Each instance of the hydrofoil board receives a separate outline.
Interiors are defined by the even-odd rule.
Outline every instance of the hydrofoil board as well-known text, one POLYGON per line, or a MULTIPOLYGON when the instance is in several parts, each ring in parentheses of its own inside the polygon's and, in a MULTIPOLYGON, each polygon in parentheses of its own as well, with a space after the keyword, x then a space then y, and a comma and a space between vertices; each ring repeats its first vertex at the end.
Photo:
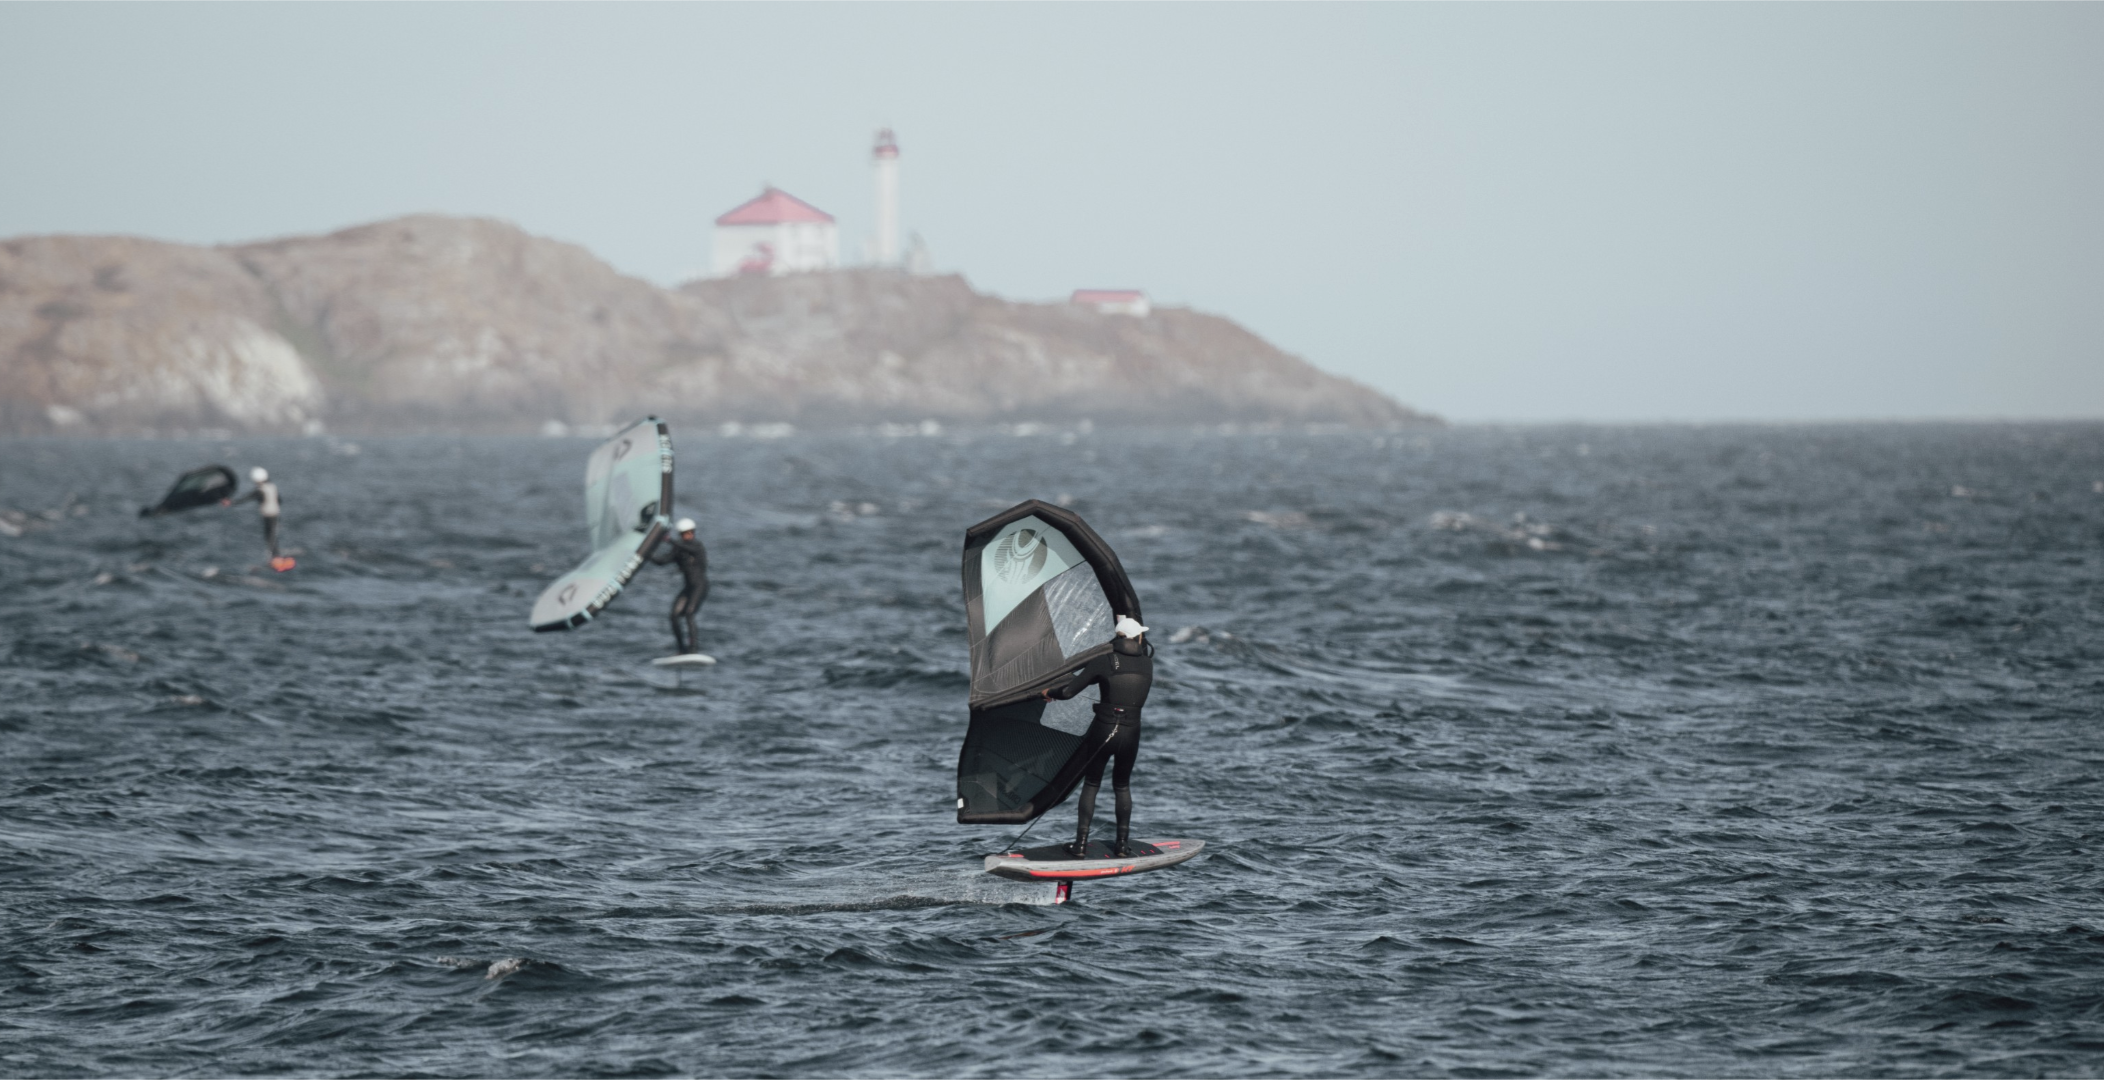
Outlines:
POLYGON ((652 659, 651 663, 655 669, 672 671, 674 680, 668 684, 649 674, 642 675, 642 681, 658 689, 686 693, 699 692, 687 688, 684 681, 687 674, 706 670, 718 663, 713 657, 698 653, 690 653, 652 659))
POLYGON ((1069 854, 1065 844, 1047 845, 1004 854, 986 856, 984 867, 987 872, 1013 880, 1066 882, 1128 875, 1172 866, 1197 856, 1204 849, 1205 841, 1192 839, 1154 839, 1131 842, 1132 857, 1116 857, 1107 843, 1092 840, 1081 859, 1069 854))

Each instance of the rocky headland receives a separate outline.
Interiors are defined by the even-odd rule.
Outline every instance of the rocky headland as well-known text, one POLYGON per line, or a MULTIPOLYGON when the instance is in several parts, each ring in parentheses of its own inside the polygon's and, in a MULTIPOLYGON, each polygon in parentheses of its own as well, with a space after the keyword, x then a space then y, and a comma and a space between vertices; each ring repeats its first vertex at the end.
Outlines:
POLYGON ((317 236, 206 248, 125 237, 45 236, 0 240, 0 434, 237 431, 537 431, 553 423, 587 429, 651 413, 680 421, 801 423, 1094 421, 1099 423, 1278 422, 1380 425, 1436 422, 1363 385, 1324 373, 1223 318, 1172 307, 1134 318, 1062 303, 1018 303, 974 292, 962 278, 867 270, 695 281, 670 290, 621 274, 583 249, 490 220, 417 215, 317 236))

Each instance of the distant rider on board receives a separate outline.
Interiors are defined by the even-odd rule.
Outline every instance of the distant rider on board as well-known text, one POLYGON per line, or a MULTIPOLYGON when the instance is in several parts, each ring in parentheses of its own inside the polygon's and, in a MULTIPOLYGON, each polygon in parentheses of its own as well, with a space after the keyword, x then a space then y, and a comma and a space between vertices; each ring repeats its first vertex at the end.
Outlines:
POLYGON ((664 549, 650 555, 650 561, 658 565, 676 564, 685 580, 682 589, 672 602, 670 619, 678 653, 682 655, 698 654, 696 614, 709 592, 706 550, 696 536, 696 523, 690 518, 682 518, 675 525, 676 536, 668 536, 659 542, 664 549))
POLYGON ((281 509, 281 500, 278 486, 271 481, 265 468, 258 466, 251 469, 250 477, 255 486, 248 494, 225 505, 257 501, 272 568, 281 571, 288 568, 289 564, 281 565, 278 541, 278 528, 281 509))
POLYGON ((1097 747, 1088 764, 1079 801, 1079 817, 1076 838, 1067 850, 1075 859, 1086 858, 1091 826, 1105 765, 1112 762, 1116 828, 1115 857, 1130 857, 1131 775, 1140 743, 1140 715, 1152 682, 1152 649, 1143 636, 1147 628, 1128 616, 1120 616, 1116 623, 1112 652, 1087 664, 1066 681, 1042 691, 1046 699, 1068 700, 1094 683, 1101 686, 1092 724, 1084 737, 1085 744, 1097 747))

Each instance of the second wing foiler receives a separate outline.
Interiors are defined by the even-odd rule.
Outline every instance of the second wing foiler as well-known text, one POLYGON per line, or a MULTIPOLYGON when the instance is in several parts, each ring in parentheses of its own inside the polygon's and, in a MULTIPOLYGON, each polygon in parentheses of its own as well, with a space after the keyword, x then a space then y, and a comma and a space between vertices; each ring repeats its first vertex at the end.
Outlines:
POLYGON ((1117 616, 1141 619, 1140 603, 1115 553, 1078 515, 1033 499, 971 527, 966 534, 962 563, 971 668, 970 719, 958 766, 958 822, 1019 825, 1057 807, 1078 785, 1089 756, 1082 737, 1092 720, 1093 688, 1069 701, 1046 701, 1040 692, 1110 648, 1117 616))
POLYGON ((667 530, 674 496, 672 447, 667 425, 653 417, 629 426, 595 449, 588 459, 585 480, 585 508, 592 552, 579 566, 549 586, 534 603, 530 620, 536 632, 575 628, 593 617, 617 596, 667 530))

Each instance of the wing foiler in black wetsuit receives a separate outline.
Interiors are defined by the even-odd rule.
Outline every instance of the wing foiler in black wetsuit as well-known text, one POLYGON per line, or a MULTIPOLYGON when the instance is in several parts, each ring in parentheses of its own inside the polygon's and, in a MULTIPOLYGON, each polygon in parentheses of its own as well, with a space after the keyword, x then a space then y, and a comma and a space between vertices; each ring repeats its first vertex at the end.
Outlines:
POLYGON ((709 592, 706 551, 698 539, 668 535, 650 557, 650 561, 658 565, 676 564, 684 579, 682 590, 672 601, 670 619, 677 649, 681 655, 698 652, 696 614, 709 592))
POLYGON ((1096 801, 1106 763, 1111 764, 1116 823, 1116 851, 1121 857, 1129 854, 1131 809, 1130 779, 1140 743, 1140 715, 1152 682, 1152 649, 1143 639, 1116 638, 1112 652, 1077 670, 1069 679, 1044 691, 1045 696, 1066 701, 1093 684, 1101 684, 1093 721, 1084 737, 1085 743, 1096 747, 1088 765, 1078 803, 1079 816, 1076 839, 1068 851, 1077 857, 1085 857, 1096 801))

